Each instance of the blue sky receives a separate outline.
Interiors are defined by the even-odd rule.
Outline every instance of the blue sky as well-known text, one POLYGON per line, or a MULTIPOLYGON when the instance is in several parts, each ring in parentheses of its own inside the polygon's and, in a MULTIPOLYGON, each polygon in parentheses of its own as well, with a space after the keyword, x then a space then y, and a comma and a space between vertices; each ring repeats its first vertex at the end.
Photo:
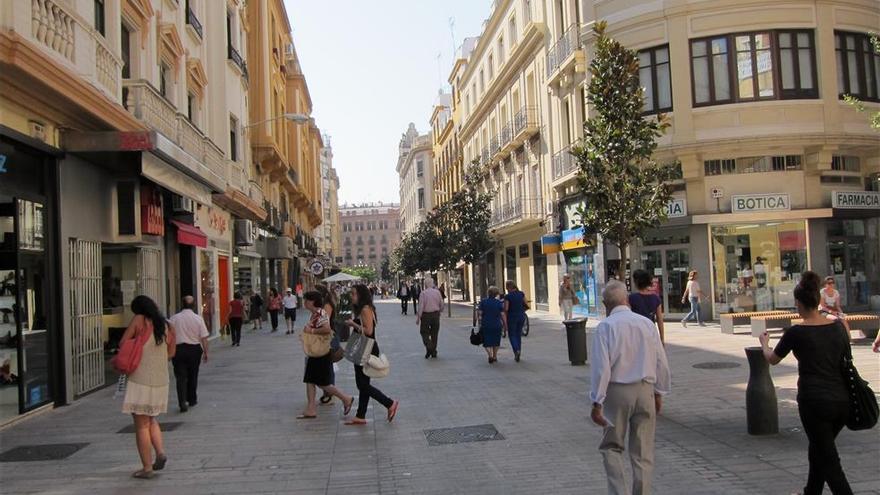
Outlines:
POLYGON ((444 87, 452 64, 453 42, 448 19, 453 16, 456 48, 465 36, 478 36, 483 20, 489 15, 491 0, 284 0, 291 23, 293 37, 311 94, 317 126, 330 135, 334 154, 334 165, 340 177, 340 202, 399 201, 398 180, 395 169, 398 143, 409 122, 414 122, 420 133, 428 132, 430 113, 439 85, 437 54, 441 54, 441 74, 444 87))

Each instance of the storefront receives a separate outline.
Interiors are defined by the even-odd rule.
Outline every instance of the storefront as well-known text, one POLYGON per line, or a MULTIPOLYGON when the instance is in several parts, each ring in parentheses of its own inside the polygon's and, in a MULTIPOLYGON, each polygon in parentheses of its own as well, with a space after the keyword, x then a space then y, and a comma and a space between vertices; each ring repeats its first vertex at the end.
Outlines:
POLYGON ((200 205, 195 212, 195 224, 207 237, 205 248, 199 249, 199 276, 200 312, 211 335, 216 335, 221 327, 228 321, 229 303, 232 298, 232 266, 231 262, 232 248, 231 215, 227 212, 213 206, 200 205))
POLYGON ((59 307, 57 231, 51 226, 58 225, 56 215, 57 151, 5 127, 0 127, 0 314, 0 425, 22 414, 53 402, 63 403, 64 387, 61 377, 64 369, 62 348, 63 336, 59 307))
POLYGON ((680 318, 690 311, 689 303, 682 303, 682 298, 688 279, 688 273, 693 269, 691 257, 689 226, 678 227, 664 227, 647 231, 642 240, 638 256, 638 266, 652 275, 655 289, 662 301, 664 314, 674 318, 680 318))
POLYGON ((548 249, 545 241, 544 252, 548 254, 555 252, 560 253, 564 266, 560 273, 569 275, 579 303, 573 307, 573 314, 577 316, 598 316, 600 304, 599 298, 598 277, 599 271, 597 267, 601 266, 602 258, 596 247, 596 236, 585 236, 584 228, 577 223, 577 211, 579 207, 584 207, 585 203, 581 198, 575 197, 560 202, 561 225, 563 229, 558 237, 558 251, 552 248, 548 249))

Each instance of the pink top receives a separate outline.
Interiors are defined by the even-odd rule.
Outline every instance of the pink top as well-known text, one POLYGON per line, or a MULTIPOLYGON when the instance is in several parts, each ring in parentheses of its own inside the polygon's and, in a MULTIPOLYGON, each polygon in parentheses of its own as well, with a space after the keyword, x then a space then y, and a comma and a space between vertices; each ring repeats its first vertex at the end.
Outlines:
POLYGON ((425 313, 438 312, 443 309, 443 299, 440 291, 432 287, 422 291, 419 297, 419 314, 425 313))

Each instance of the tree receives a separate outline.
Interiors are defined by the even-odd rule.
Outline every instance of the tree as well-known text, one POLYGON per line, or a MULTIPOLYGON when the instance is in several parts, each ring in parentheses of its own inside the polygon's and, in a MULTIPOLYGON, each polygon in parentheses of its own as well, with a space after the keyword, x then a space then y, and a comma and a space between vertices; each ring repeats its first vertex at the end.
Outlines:
POLYGON ((657 138, 670 126, 665 117, 649 118, 642 115, 644 99, 639 79, 639 65, 636 52, 628 49, 605 34, 606 22, 596 23, 594 30, 597 36, 595 57, 590 65, 590 79, 587 98, 592 110, 590 118, 584 124, 584 140, 572 148, 572 154, 579 165, 578 184, 585 198, 585 207, 578 208, 578 216, 587 233, 597 233, 620 249, 622 265, 620 270, 626 270, 629 260, 627 248, 649 228, 655 227, 666 220, 666 209, 671 197, 671 189, 667 184, 677 173, 676 164, 659 165, 652 158, 657 138))
POLYGON ((389 256, 384 256, 381 262, 380 267, 380 276, 382 280, 387 281, 391 280, 392 275, 391 268, 391 264, 389 256))
MULTIPOLYGON (((859 113, 865 113, 868 111, 863 102, 857 98, 847 93, 844 97, 845 101, 856 109, 859 113)), ((869 118, 871 128, 880 132, 880 111, 875 111, 869 118)), ((880 55, 880 38, 875 34, 871 34, 870 40, 874 53, 880 55)))
POLYGON ((342 269, 343 272, 352 275, 360 277, 363 281, 367 282, 371 282, 376 280, 377 276, 376 270, 370 266, 358 266, 356 267, 347 267, 342 269))

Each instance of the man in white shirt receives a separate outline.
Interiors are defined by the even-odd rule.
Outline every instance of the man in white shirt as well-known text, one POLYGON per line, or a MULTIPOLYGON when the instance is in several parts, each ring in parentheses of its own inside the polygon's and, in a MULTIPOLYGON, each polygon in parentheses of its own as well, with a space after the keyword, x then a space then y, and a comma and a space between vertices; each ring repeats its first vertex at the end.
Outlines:
POLYGON ((628 493, 624 476, 625 469, 623 455, 624 448, 628 444, 633 476, 632 495, 650 494, 653 470, 656 415, 660 410, 663 396, 670 391, 671 378, 666 355, 655 325, 648 319, 631 311, 627 303, 626 285, 619 281, 610 281, 603 292, 603 301, 609 314, 597 327, 593 336, 590 398, 592 405, 591 419, 597 424, 606 428, 599 449, 603 456, 610 495, 622 495, 628 493), (630 439, 626 444, 627 431, 630 439))
POLYGON ((171 317, 169 321, 175 332, 176 342, 176 352, 172 360, 174 371, 180 411, 187 412, 188 408, 197 405, 197 390, 200 361, 208 362, 208 339, 209 334, 204 321, 195 311, 195 298, 189 295, 183 298, 183 310, 171 317))
POLYGON ((285 295, 282 300, 284 311, 284 316, 287 326, 286 334, 290 334, 294 333, 294 326, 296 318, 296 311, 298 303, 297 296, 293 294, 291 289, 288 288, 285 295))

